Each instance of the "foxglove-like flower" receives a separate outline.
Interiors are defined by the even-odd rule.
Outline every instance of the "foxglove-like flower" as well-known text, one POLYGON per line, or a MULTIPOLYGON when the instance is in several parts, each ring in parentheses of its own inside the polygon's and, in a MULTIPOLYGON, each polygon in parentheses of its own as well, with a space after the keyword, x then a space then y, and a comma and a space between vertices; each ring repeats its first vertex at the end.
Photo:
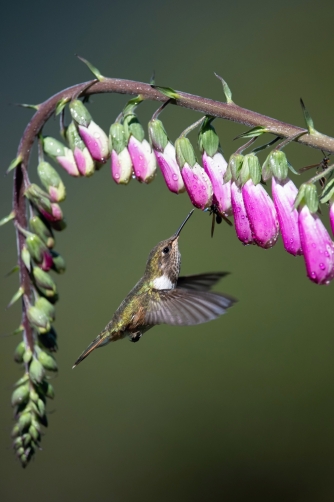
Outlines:
POLYGON ((250 178, 242 188, 242 192, 243 198, 254 240, 257 245, 266 249, 273 247, 278 238, 279 232, 279 223, 274 203, 261 184, 254 185, 253 181, 250 178))
POLYGON ((232 207, 235 224, 236 233, 239 240, 245 245, 252 244, 254 243, 252 233, 249 222, 241 190, 241 188, 237 186, 234 180, 231 184, 231 197, 232 207))
POLYGON ((48 191, 52 202, 59 202, 64 200, 66 196, 66 192, 65 187, 58 173, 49 163, 45 162, 40 162, 37 168, 38 175, 42 183, 48 191))
POLYGON ((293 207, 298 191, 298 190, 294 183, 288 177, 281 181, 274 176, 272 176, 272 193, 275 206, 277 213, 284 246, 287 252, 295 256, 302 254, 298 223, 298 211, 293 207))
POLYGON ((231 180, 224 184, 224 177, 227 167, 227 163, 220 152, 215 153, 212 158, 204 150, 202 157, 204 169, 211 181, 213 190, 213 197, 212 201, 220 212, 227 216, 232 214, 231 189, 231 180))
POLYGON ((178 194, 185 191, 185 187, 178 164, 176 160, 175 148, 168 138, 167 134, 161 121, 156 119, 150 121, 148 127, 150 139, 151 140, 156 159, 168 188, 172 192, 178 194))
POLYGON ((124 125, 126 136, 128 139, 128 148, 132 162, 134 173, 138 181, 144 183, 150 183, 154 179, 156 172, 156 161, 154 153, 150 145, 144 137, 144 131, 135 114, 131 113, 124 117, 124 125))
POLYGON ((194 206, 202 210, 209 208, 212 204, 212 200, 213 192, 211 183, 209 178, 202 167, 197 162, 193 148, 187 137, 181 137, 176 140, 175 146, 177 162, 181 169, 182 178, 191 201, 194 206))
POLYGON ((72 151, 57 140, 51 137, 45 137, 43 140, 43 147, 45 152, 52 158, 56 161, 72 176, 79 176, 79 172, 72 151))
POLYGON ((298 221, 301 244, 305 262, 307 274, 310 280, 318 284, 328 284, 333 279, 334 269, 333 243, 327 231, 317 214, 311 212, 306 203, 299 210, 299 217, 298 221))
POLYGON ((69 106, 70 112, 74 121, 78 124, 79 133, 87 148, 92 158, 96 161, 104 164, 110 155, 108 142, 108 138, 104 131, 93 121, 91 115, 81 101, 77 100, 73 100, 69 106))
POLYGON ((333 235, 334 233, 334 198, 331 198, 330 203, 329 217, 330 221, 331 228, 333 235))
POLYGON ((203 122, 199 134, 199 147, 202 155, 203 167, 211 182, 213 190, 213 197, 212 201, 221 214, 228 216, 232 214, 231 195, 231 182, 227 181, 224 185, 224 176, 228 165, 220 151, 219 139, 214 128, 211 123, 213 119, 212 117, 207 117, 203 122))
POLYGON ((118 184, 128 184, 132 176, 132 161, 127 146, 127 140, 125 130, 123 125, 117 122, 110 126, 109 140, 111 153, 111 171, 114 181, 118 184))
POLYGON ((78 132, 76 124, 72 121, 68 127, 66 131, 66 137, 72 150, 77 167, 80 174, 87 177, 92 175, 95 171, 95 167, 94 162, 90 153, 84 142, 82 140, 78 132))
POLYGON ((274 204, 267 192, 260 183, 261 177, 261 168, 257 156, 253 154, 249 154, 244 156, 242 165, 239 176, 240 182, 242 186, 242 195, 254 241, 257 245, 263 248, 270 248, 276 243, 279 233, 279 222, 274 204))
POLYGON ((63 219, 63 215, 60 206, 56 203, 50 202, 48 195, 37 185, 33 183, 29 185, 24 194, 28 199, 36 208, 41 214, 45 219, 51 222, 59 222, 63 219))

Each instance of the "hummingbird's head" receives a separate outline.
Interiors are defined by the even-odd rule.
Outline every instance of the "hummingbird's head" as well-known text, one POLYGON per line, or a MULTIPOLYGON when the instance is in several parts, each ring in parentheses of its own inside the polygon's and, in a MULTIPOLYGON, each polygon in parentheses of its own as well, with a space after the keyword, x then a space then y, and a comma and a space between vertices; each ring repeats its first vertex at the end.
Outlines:
POLYGON ((155 289, 170 289, 174 288, 177 282, 180 270, 181 260, 181 256, 178 245, 178 241, 180 233, 183 227, 192 214, 194 210, 192 210, 174 235, 168 239, 162 241, 155 246, 150 253, 147 263, 145 275, 147 276, 155 289))

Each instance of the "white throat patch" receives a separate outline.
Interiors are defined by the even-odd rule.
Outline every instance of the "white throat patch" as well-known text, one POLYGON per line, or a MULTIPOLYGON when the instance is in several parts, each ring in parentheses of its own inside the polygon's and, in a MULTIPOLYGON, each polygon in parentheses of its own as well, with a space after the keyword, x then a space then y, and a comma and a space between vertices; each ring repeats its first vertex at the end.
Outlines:
POLYGON ((173 289, 173 285, 168 276, 164 275, 161 276, 153 280, 153 287, 158 290, 173 289))

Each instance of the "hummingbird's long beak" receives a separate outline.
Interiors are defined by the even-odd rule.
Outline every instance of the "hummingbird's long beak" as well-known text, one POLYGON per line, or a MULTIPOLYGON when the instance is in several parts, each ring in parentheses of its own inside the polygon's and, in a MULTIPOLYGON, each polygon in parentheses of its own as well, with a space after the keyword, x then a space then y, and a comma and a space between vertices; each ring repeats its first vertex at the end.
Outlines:
POLYGON ((178 238, 181 231, 184 226, 193 213, 194 211, 194 210, 193 208, 181 225, 177 231, 175 235, 175 239, 177 239, 178 238))

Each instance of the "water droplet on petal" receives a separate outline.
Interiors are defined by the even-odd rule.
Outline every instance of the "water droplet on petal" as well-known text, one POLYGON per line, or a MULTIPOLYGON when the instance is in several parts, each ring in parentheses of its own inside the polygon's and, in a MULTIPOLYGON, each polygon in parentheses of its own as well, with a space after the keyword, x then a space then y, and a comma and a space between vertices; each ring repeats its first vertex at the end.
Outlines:
POLYGON ((325 267, 324 263, 320 263, 319 266, 322 271, 323 269, 324 271, 325 267))
POLYGON ((173 177, 173 180, 177 181, 178 179, 178 175, 177 174, 173 174, 172 179, 173 177))

